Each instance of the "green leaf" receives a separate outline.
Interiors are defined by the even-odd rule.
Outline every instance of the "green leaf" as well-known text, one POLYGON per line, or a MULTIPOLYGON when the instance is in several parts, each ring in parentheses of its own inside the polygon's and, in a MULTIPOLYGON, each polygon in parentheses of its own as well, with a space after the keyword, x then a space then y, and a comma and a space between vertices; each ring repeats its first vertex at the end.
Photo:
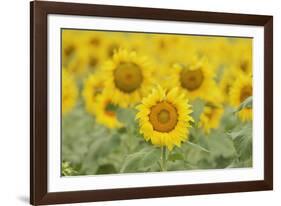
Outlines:
POLYGON ((131 154, 127 156, 120 171, 122 173, 127 172, 146 171, 148 170, 155 165, 160 158, 160 154, 161 152, 159 148, 150 147, 148 148, 142 149, 141 151, 131 154))
POLYGON ((213 156, 217 158, 217 157, 221 156, 225 158, 234 156, 236 152, 235 149, 233 142, 233 140, 228 136, 224 134, 221 134, 221 132, 215 132, 207 139, 208 145, 210 147, 208 147, 213 156))
POLYGON ((236 128, 233 132, 227 134, 233 139, 233 140, 236 151, 240 161, 244 161, 252 157, 252 124, 250 123, 247 124, 243 124, 236 128))
POLYGON ((192 109, 193 111, 191 115, 193 118, 196 124, 197 123, 198 123, 200 119, 200 116, 204 109, 205 103, 204 101, 200 99, 197 99, 191 103, 192 105, 192 109))
POLYGON ((135 125, 136 123, 135 119, 136 111, 137 110, 132 109, 128 109, 118 108, 116 112, 117 116, 117 119, 121 122, 127 127, 131 127, 135 125))
POLYGON ((108 174, 117 173, 117 171, 115 167, 113 166, 115 165, 109 164, 103 164, 102 166, 101 164, 97 170, 96 174, 108 174))
POLYGON ((236 149, 239 156, 239 159, 242 161, 244 161, 252 156, 252 128, 250 127, 245 127, 242 131, 241 129, 242 133, 240 135, 235 138, 234 143, 236 149))
POLYGON ((252 96, 251 96, 247 98, 239 105, 239 106, 235 112, 238 112, 245 108, 252 108, 252 96))
POLYGON ((73 168, 69 162, 63 161, 62 164, 62 176, 73 176, 77 174, 77 171, 73 168))
POLYGON ((173 161, 180 160, 184 160, 184 156, 183 153, 177 152, 172 152, 174 153, 170 153, 168 157, 168 160, 173 161))
POLYGON ((188 144, 193 147, 200 150, 205 152, 210 153, 210 151, 202 146, 198 144, 193 143, 189 141, 187 141, 188 144))

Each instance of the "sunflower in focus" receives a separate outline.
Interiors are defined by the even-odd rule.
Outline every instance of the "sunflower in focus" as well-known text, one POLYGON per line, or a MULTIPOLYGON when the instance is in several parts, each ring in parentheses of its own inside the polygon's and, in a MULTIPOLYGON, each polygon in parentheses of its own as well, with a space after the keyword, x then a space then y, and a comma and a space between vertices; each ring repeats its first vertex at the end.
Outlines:
POLYGON ((223 114, 223 108, 219 105, 206 105, 200 117, 199 127, 203 128, 204 132, 207 134, 209 134, 212 128, 213 129, 218 128, 220 124, 221 118, 223 114))
MULTIPOLYGON (((236 80, 233 85, 230 91, 230 103, 233 107, 238 108, 241 103, 245 101, 248 97, 252 96, 252 80, 251 75, 240 75, 236 80)), ((242 121, 248 121, 252 120, 252 109, 250 108, 245 108, 238 112, 238 115, 242 121)))
POLYGON ((93 109, 96 116, 96 121, 101 124, 109 128, 118 128, 122 126, 122 125, 118 120, 116 116, 116 114, 113 108, 114 106, 112 102, 111 98, 108 94, 104 93, 95 97, 97 98, 93 104, 93 109))
POLYGON ((167 92, 159 86, 152 90, 151 94, 142 100, 141 104, 136 107, 138 111, 136 118, 139 122, 140 132, 144 137, 146 141, 150 140, 153 145, 160 146, 166 146, 170 151, 175 146, 181 147, 181 142, 185 141, 188 137, 190 124, 193 120, 190 114, 192 112, 191 107, 188 103, 188 100, 186 96, 179 92, 178 88, 175 88, 167 92))
POLYGON ((146 94, 149 90, 152 83, 152 69, 150 63, 146 57, 141 57, 135 52, 130 52, 126 50, 122 49, 113 54, 112 59, 107 62, 104 68, 107 74, 103 75, 107 77, 106 82, 106 87, 112 98, 113 103, 118 105, 122 107, 127 107, 140 101, 144 94, 146 94))
POLYGON ((220 95, 220 91, 214 79, 214 75, 210 66, 207 62, 203 60, 195 61, 192 64, 188 65, 175 64, 173 67, 175 71, 171 75, 172 79, 171 81, 171 85, 175 85, 181 89, 181 91, 187 95, 187 97, 193 100, 197 98, 201 98, 208 101, 212 99, 216 99, 221 102, 223 97, 220 95))
POLYGON ((89 75, 87 79, 85 79, 83 89, 82 94, 85 104, 86 110, 90 113, 94 115, 95 113, 94 105, 95 105, 97 95, 100 95, 102 92, 104 88, 104 78, 103 76, 96 73, 94 74, 89 75))
POLYGON ((72 75, 68 73, 64 68, 62 71, 62 114, 65 114, 71 111, 74 107, 76 103, 78 96, 78 88, 72 75))

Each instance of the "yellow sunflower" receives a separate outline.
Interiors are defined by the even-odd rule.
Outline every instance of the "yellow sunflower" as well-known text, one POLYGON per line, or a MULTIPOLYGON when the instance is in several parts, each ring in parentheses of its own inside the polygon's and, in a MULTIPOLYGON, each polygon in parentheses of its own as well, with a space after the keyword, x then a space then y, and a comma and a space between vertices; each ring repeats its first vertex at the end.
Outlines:
POLYGON ((187 65, 175 64, 173 67, 174 70, 171 74, 171 86, 173 87, 174 85, 180 88, 183 93, 187 95, 187 97, 193 100, 197 98, 201 98, 209 101, 215 98, 220 102, 222 101, 222 96, 218 93, 220 93, 219 89, 216 83, 213 78, 214 78, 214 74, 207 61, 201 60, 194 60, 192 64, 187 65))
POLYGON ((234 64, 237 70, 239 70, 247 75, 252 73, 252 39, 248 39, 244 38, 245 39, 241 39, 236 43, 236 47, 232 48, 234 49, 234 64))
POLYGON ((152 83, 152 69, 150 63, 146 57, 142 57, 138 56, 136 52, 130 52, 126 50, 122 49, 113 54, 112 59, 107 62, 104 68, 107 74, 105 74, 106 78, 106 86, 107 90, 110 94, 114 103, 122 107, 126 107, 130 105, 134 104, 140 101, 143 96, 149 89, 152 83))
POLYGON ((142 100, 141 104, 136 107, 138 111, 136 118, 139 122, 140 132, 144 137, 146 141, 151 140, 152 145, 161 146, 166 146, 170 151, 175 146, 181 147, 181 142, 185 141, 188 137, 190 124, 193 120, 190 114, 192 112, 191 107, 188 103, 188 100, 186 96, 179 92, 179 91, 176 87, 168 92, 158 86, 157 88, 152 90, 152 93, 142 100))
MULTIPOLYGON (((241 103, 249 97, 252 96, 252 79, 251 75, 240 75, 236 80, 231 88, 230 93, 230 103, 233 107, 238 108, 241 103)), ((238 112, 238 115, 242 121, 248 121, 252 120, 252 109, 250 108, 245 108, 238 112)))
POLYGON ((89 113, 94 115, 95 114, 94 103, 95 105, 97 95, 101 94, 104 88, 104 78, 103 76, 96 73, 88 76, 89 77, 85 79, 83 89, 82 94, 85 104, 86 109, 89 113))
POLYGON ((230 96, 229 94, 231 87, 235 81, 237 77, 239 77, 240 72, 237 70, 233 69, 233 67, 226 67, 223 72, 222 76, 219 83, 219 87, 224 98, 224 102, 227 103, 229 102, 229 98, 230 96))
POLYGON ((64 68, 62 71, 62 114, 65 114, 71 111, 75 105, 78 97, 78 88, 72 75, 68 73, 64 68))
POLYGON ((206 105, 201 115, 200 116, 199 127, 203 128, 204 132, 207 134, 209 134, 212 128, 213 129, 218 128, 220 124, 221 118, 223 114, 223 108, 219 105, 206 105))
POLYGON ((97 122, 109 128, 118 128, 122 126, 122 125, 118 120, 116 116, 116 114, 112 108, 113 105, 111 97, 107 94, 105 93, 99 94, 101 95, 96 96, 96 100, 93 104, 93 110, 95 114, 97 122))
POLYGON ((76 53, 79 47, 79 42, 80 32, 79 32, 75 30, 62 30, 62 62, 63 66, 67 66, 68 63, 76 53))
POLYGON ((105 42, 105 46, 103 48, 104 55, 108 58, 112 58, 116 52, 121 49, 127 48, 126 46, 128 43, 128 41, 124 33, 120 32, 109 32, 111 33, 106 32, 102 35, 104 35, 105 42))

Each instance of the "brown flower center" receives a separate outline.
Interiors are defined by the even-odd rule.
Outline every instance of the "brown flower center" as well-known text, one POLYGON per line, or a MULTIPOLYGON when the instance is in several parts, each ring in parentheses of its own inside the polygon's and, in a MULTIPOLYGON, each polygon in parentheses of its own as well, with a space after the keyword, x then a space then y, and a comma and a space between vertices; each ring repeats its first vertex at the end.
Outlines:
POLYGON ((116 114, 113 108, 114 108, 114 106, 109 100, 105 102, 105 114, 111 117, 114 117, 116 114))
POLYGON ((143 80, 143 78, 141 70, 138 65, 137 65, 133 63, 120 63, 116 68, 114 72, 114 82, 117 88, 123 92, 128 93, 134 92, 134 91, 140 87, 143 80))
POLYGON ((119 46, 120 45, 114 43, 110 45, 109 46, 107 49, 107 53, 108 57, 112 57, 117 50, 118 50, 119 46))
POLYGON ((180 74, 180 78, 181 86, 186 89, 190 91, 193 91, 199 88, 202 84, 204 79, 203 72, 202 73, 201 69, 191 70, 187 69, 183 69, 180 74))
POLYGON ((240 69, 244 72, 248 72, 249 68, 249 62, 246 60, 242 60, 240 63, 240 69))
POLYGON ((151 111, 149 115, 149 119, 153 127, 153 129, 159 132, 169 132, 173 130, 177 124, 178 119, 178 115, 177 110, 172 104, 166 101, 164 101, 158 103, 152 107, 151 106, 151 111))
POLYGON ((245 86, 241 89, 240 96, 240 102, 242 102, 249 97, 252 96, 252 86, 248 85, 249 86, 245 86))
POLYGON ((66 56, 67 57, 71 56, 74 52, 76 48, 75 47, 74 45, 69 45, 64 48, 64 53, 66 56))

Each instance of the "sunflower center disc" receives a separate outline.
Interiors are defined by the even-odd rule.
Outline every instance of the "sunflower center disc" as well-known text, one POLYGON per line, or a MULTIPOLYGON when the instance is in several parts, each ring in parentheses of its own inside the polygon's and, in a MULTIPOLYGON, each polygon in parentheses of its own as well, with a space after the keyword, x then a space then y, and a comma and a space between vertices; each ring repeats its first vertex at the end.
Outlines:
POLYGON ((105 111, 106 115, 113 117, 115 116, 114 107, 113 103, 112 105, 110 101, 107 101, 105 104, 105 111))
POLYGON ((213 119, 213 118, 215 115, 216 110, 215 112, 216 109, 212 107, 208 107, 208 109, 205 113, 205 115, 209 120, 213 119))
POLYGON ((184 89, 185 88, 190 91, 193 91, 199 88, 203 82, 204 78, 203 74, 201 70, 201 69, 192 70, 184 69, 183 69, 180 74, 180 79, 181 85, 184 89))
POLYGON ((161 110, 159 114, 158 115, 158 120, 160 123, 164 123, 163 124, 168 122, 170 118, 170 115, 168 111, 166 110, 161 110))
POLYGON ((242 102, 247 98, 250 96, 252 96, 252 87, 250 86, 246 86, 242 88, 240 95, 240 102, 242 102))
POLYGON ((158 103, 152 107, 151 106, 151 111, 149 117, 151 123, 154 129, 155 130, 161 132, 169 132, 173 130, 177 124, 178 118, 177 110, 176 109, 171 103, 164 101, 158 103))
POLYGON ((240 68, 243 72, 247 72, 249 64, 248 61, 244 60, 242 60, 240 64, 240 68))
POLYGON ((135 90, 139 88, 143 80, 143 78, 141 70, 136 64, 130 63, 121 63, 115 70, 114 75, 114 79, 116 87, 122 91, 126 93, 130 93, 135 91, 135 90))

